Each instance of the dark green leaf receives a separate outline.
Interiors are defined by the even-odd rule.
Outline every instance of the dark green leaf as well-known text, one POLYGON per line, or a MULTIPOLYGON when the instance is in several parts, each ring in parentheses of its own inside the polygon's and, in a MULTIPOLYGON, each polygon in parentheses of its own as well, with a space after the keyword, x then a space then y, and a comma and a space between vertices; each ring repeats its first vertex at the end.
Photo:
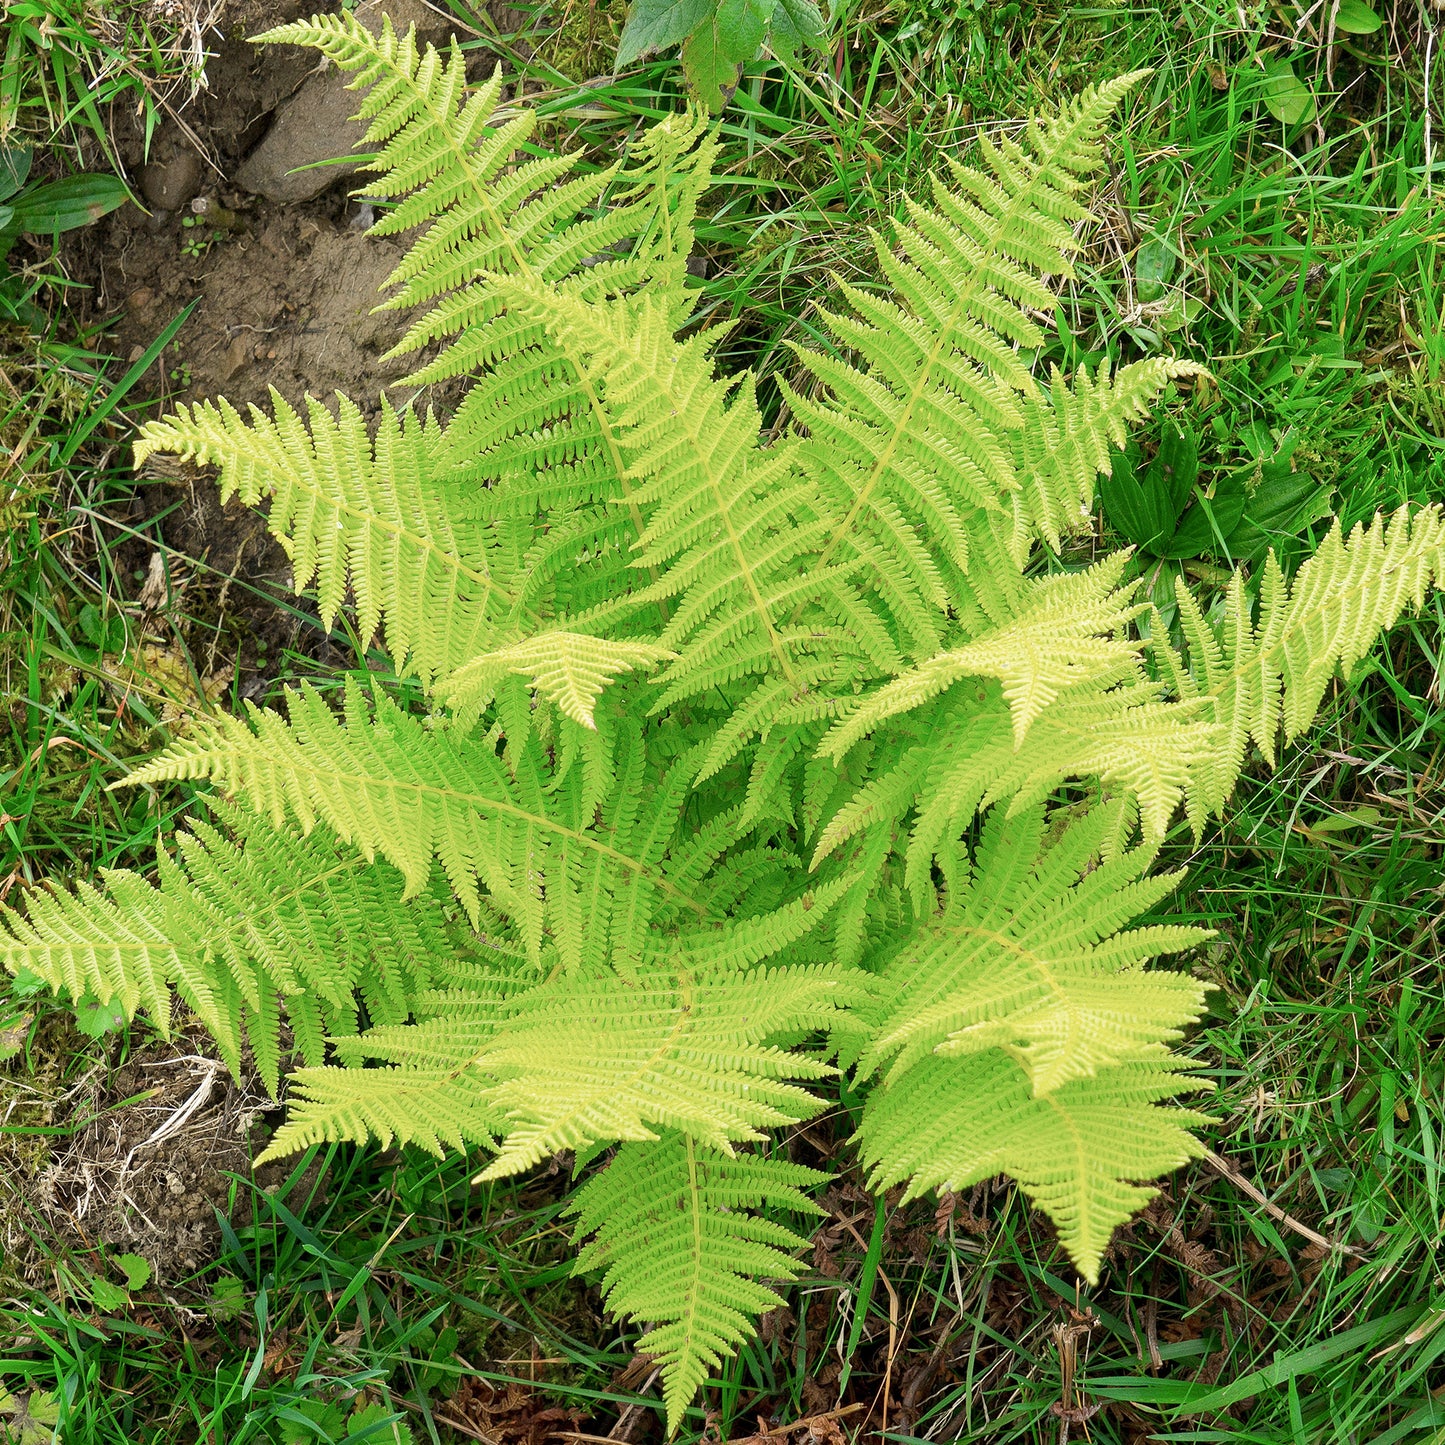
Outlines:
POLYGON ((775 0, 769 23, 769 43, 774 54, 783 59, 792 60, 800 49, 822 49, 826 43, 825 21, 820 8, 811 0, 775 0))
POLYGON ((1110 524, 1133 544, 1146 551, 1154 550, 1172 536, 1179 511, 1156 469, 1152 465, 1141 473, 1139 469, 1140 456, 1136 446, 1132 445, 1126 453, 1115 453, 1111 475, 1101 478, 1100 492, 1104 513, 1110 524))
POLYGON ((1157 473, 1158 483, 1165 488, 1176 521, 1189 501, 1198 474, 1198 438, 1191 429, 1181 427, 1172 422, 1166 422, 1162 430, 1159 450, 1151 466, 1151 472, 1157 473))
POLYGON ((621 68, 649 55, 681 43, 716 12, 715 0, 634 0, 619 45, 615 64, 621 68))
POLYGON ((1163 427, 1159 451, 1141 474, 1137 447, 1132 446, 1121 462, 1116 462, 1114 476, 1103 480, 1100 491, 1106 517, 1114 527, 1139 548, 1162 556, 1190 497, 1198 469, 1198 441, 1193 432, 1170 422, 1163 427))
POLYGON ((1262 479, 1247 503, 1243 520, 1230 538, 1230 552, 1238 560, 1261 560, 1272 546, 1278 549, 1279 545, 1330 513, 1331 490, 1307 474, 1292 472, 1286 464, 1275 463, 1262 468, 1262 479))
POLYGON ((129 193, 123 182, 114 176, 81 174, 29 189, 12 204, 19 229, 32 234, 47 235, 91 224, 129 199, 129 193))
POLYGON ((1199 498, 1184 516, 1172 539, 1157 552, 1160 556, 1172 559, 1189 559, 1208 552, 1223 552, 1244 511, 1247 495, 1243 482, 1235 476, 1220 478, 1212 498, 1199 498))
POLYGON ((8 200, 23 186, 30 172, 32 153, 28 147, 0 147, 0 201, 8 200))

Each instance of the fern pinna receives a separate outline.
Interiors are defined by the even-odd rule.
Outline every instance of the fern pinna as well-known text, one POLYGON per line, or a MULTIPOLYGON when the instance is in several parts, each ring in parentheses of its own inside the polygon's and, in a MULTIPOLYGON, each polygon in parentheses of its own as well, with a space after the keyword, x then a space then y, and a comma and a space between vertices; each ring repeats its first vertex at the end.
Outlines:
POLYGON ((112 872, 101 890, 35 891, 2 930, 6 965, 167 1023, 172 989, 207 1023, 233 1067, 248 1043, 273 1085, 285 1039, 298 1057, 276 1154, 331 1139, 477 1151, 494 1179, 572 1151, 578 1260, 661 1363, 670 1427, 798 1265, 816 1174, 787 1159, 787 1129, 825 1107, 829 1079, 845 1068, 866 1098, 855 1143, 875 1188, 954 1189, 1005 1172, 1050 1216, 1080 1272, 1094 1280, 1112 1230, 1149 1196, 1148 1181, 1201 1151, 1177 1096, 1202 1089, 1170 1048, 1203 1007, 1195 979, 1148 963, 1196 946, 1200 930, 1135 922, 1179 881, 1151 868, 1168 823, 1182 807, 1196 832, 1227 800, 1253 742, 1265 757, 1308 725, 1330 680, 1445 574, 1445 521, 1431 508, 1331 536, 1290 582, 1270 558, 1252 590, 1239 574, 1208 614, 1181 588, 1175 634, 1142 595, 1125 552, 1073 570, 1051 561, 1066 534, 1087 524, 1111 450, 1188 364, 1161 359, 1045 377, 1026 363, 1071 254, 1105 125, 1134 76, 1095 88, 943 174, 878 246, 879 289, 840 286, 824 322, 837 350, 798 348, 784 426, 764 432, 753 375, 718 371, 718 331, 696 322, 686 265, 715 140, 694 113, 665 119, 602 172, 536 152, 526 108, 498 112, 499 80, 468 96, 461 61, 338 15, 282 27, 261 39, 314 46, 355 77, 375 154, 370 195, 397 201, 377 231, 413 236, 389 304, 421 309, 396 349, 439 348, 411 379, 469 378, 450 421, 385 408, 371 430, 351 401, 239 413, 209 402, 145 426, 138 445, 217 465, 222 493, 261 506, 329 625, 346 598, 429 699, 424 715, 371 681, 347 678, 339 705, 304 687, 280 711, 214 719, 124 781, 210 778, 230 800, 158 855, 156 881, 112 872))

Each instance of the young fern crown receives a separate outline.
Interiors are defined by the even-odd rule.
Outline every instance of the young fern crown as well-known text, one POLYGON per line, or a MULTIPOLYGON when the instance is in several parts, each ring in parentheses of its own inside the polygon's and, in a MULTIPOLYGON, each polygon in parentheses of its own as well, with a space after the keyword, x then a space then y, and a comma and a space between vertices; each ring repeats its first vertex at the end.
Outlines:
POLYGON ((280 27, 260 40, 314 47, 351 75, 375 154, 365 195, 394 202, 373 232, 410 238, 385 304, 408 314, 395 352, 418 356, 409 384, 466 378, 465 397, 447 421, 384 404, 372 428, 349 399, 250 411, 206 401, 143 427, 136 455, 165 451, 219 468, 221 492, 267 512, 328 627, 345 603, 429 698, 425 715, 362 672, 334 697, 303 685, 284 708, 209 719, 118 785, 210 779, 217 823, 193 822, 142 876, 32 892, 0 929, 6 966, 168 1024, 173 992, 206 1024, 233 1070, 248 1050, 273 1091, 292 1052, 287 1118, 267 1154, 343 1139, 475 1152, 481 1180, 501 1179, 572 1151, 577 1262, 661 1366, 669 1427, 797 1275, 821 1173, 792 1160, 797 1125, 824 1110, 840 1069, 866 1098, 854 1142, 870 1186, 915 1196, 1007 1174, 1050 1219, 1080 1274, 1096 1280, 1112 1231, 1152 1195, 1148 1182, 1203 1152, 1178 1097, 1204 1088, 1170 1047, 1202 1012, 1203 985, 1156 961, 1195 948, 1204 931, 1149 919, 1180 881, 1153 861, 1179 809, 1197 834, 1226 802, 1253 745, 1266 761, 1310 724, 1330 681, 1445 574, 1445 522, 1431 508, 1332 533, 1290 580, 1271 557, 1252 582, 1239 573, 1207 610, 1181 584, 1171 620, 1149 605, 1124 551, 1076 569, 1056 561, 1066 535, 1087 523, 1112 451, 1190 364, 1161 357, 1064 376, 1030 366, 1077 242, 1107 126, 1137 75, 1101 84, 943 171, 876 244, 878 285, 837 284, 822 347, 796 346, 783 427, 764 428, 754 375, 719 370, 719 330, 697 322, 686 264, 718 142, 697 112, 659 122, 602 171, 528 145, 536 120, 493 81, 468 94, 461 60, 340 14, 280 27))

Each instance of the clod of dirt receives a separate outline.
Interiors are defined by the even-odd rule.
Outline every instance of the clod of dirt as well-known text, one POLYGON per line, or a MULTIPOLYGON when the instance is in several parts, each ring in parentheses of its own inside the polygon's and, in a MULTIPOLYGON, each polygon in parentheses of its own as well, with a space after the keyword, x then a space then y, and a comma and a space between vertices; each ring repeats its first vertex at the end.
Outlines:
MULTIPOLYGON (((48 1125, 76 1125, 74 1133, 54 1135, 47 1157, 34 1154, 0 1178, 6 1273, 35 1288, 56 1287, 60 1263, 72 1289, 83 1288, 87 1276, 104 1272, 104 1251, 137 1254, 150 1263, 157 1285, 171 1287, 215 1259, 222 1243, 215 1209, 227 1210, 232 1174, 251 1177, 251 1158, 264 1139, 261 1113, 273 1108, 255 1074, 247 1073, 239 1085, 208 1051, 204 1030, 190 1024, 168 1041, 157 1040, 136 1049, 122 1066, 112 1069, 99 1056, 80 1078, 47 1102, 42 1112, 48 1125)), ((240 1224, 250 1220, 250 1193, 242 1190, 233 1219, 240 1224)), ((279 1166, 256 1177, 262 1187, 286 1177, 279 1166)), ((0 1095, 10 1092, 11 1078, 0 1079, 0 1095)))
MULTIPOLYGON (((350 75, 329 67, 310 76, 298 91, 277 110, 269 132, 234 174, 235 185, 277 203, 290 204, 311 200, 356 171, 357 163, 325 164, 353 154, 362 144, 367 125, 353 119, 360 101, 356 92, 348 89, 350 75)), ((442 46, 452 31, 446 20, 419 0, 367 0, 354 11, 356 18, 375 34, 381 31, 383 11, 390 16, 398 35, 415 23, 418 42, 442 46)))
POLYGON ((253 215, 253 230, 213 242, 204 258, 190 263, 164 238, 156 240, 138 215, 110 262, 113 280, 122 285, 130 305, 117 330, 125 347, 143 346, 198 292, 204 302, 177 339, 178 361, 166 360, 175 389, 193 396, 226 396, 234 405, 267 401, 272 386, 295 405, 306 392, 323 398, 340 389, 366 407, 379 391, 419 363, 416 357, 383 361, 382 354, 399 338, 407 318, 399 313, 370 314, 381 298, 380 288, 405 253, 397 244, 363 236, 337 220, 287 209, 253 215))
POLYGON ((141 168, 139 179, 140 188, 148 204, 159 210, 176 211, 188 204, 200 191, 203 179, 203 166, 200 157, 189 147, 176 146, 163 148, 158 144, 156 158, 141 168))

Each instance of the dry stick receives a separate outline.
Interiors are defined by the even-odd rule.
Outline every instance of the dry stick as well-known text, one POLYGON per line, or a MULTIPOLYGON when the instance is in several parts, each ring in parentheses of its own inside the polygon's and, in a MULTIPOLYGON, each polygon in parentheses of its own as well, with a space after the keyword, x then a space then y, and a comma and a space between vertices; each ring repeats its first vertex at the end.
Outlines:
POLYGON ((750 1440, 758 1440, 785 1436, 799 1431, 812 1429, 820 1424, 845 1417, 869 1407, 864 1402, 857 1402, 833 1410, 805 1417, 794 1422, 771 1427, 746 1438, 750 1440))
POLYGON ((1332 1240, 1299 1221, 1272 1202, 1259 1188, 1224 1159, 1212 1151, 1206 1151, 1202 1159, 1218 1173, 1265 1209, 1268 1214, 1289 1229, 1329 1252, 1337 1251, 1356 1257, 1364 1257, 1365 1251, 1341 1242, 1332 1240))
MULTIPOLYGON (((431 1415, 434 1420, 469 1438, 480 1442, 484 1445, 498 1445, 493 1439, 469 1424, 455 1419, 443 1414, 438 1410, 432 1410, 431 1415)), ((390 1404, 421 1414, 426 1414, 421 1405, 398 1394, 390 1396, 390 1404)))
MULTIPOLYGON (((629 1441, 632 1426, 645 1407, 644 1402, 639 1399, 627 1405, 620 1414, 618 1420, 606 1438, 615 1441, 629 1441)), ((659 1377, 661 1366, 654 1368, 637 1392, 639 1396, 645 1393, 659 1377)))

